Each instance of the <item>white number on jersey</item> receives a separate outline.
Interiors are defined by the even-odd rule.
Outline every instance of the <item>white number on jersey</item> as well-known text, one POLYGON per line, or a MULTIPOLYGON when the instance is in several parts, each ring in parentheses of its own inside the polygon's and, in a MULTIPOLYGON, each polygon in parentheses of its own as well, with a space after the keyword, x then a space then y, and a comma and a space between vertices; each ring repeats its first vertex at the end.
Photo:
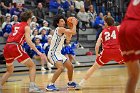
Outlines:
POLYGON ((140 2, 140 0, 134 0, 133 3, 134 6, 138 5, 140 2))
POLYGON ((14 30, 13 36, 15 36, 17 33, 20 27, 15 27, 14 30))
POLYGON ((112 31, 112 33, 107 32, 103 33, 105 34, 105 41, 110 40, 111 36, 113 39, 116 39, 116 35, 115 31, 116 30, 112 31))

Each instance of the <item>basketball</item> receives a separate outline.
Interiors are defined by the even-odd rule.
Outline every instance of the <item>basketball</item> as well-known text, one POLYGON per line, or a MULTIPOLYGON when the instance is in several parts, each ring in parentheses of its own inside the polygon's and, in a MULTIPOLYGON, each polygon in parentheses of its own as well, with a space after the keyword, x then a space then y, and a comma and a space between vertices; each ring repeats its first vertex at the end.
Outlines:
MULTIPOLYGON (((72 20, 73 18, 77 19, 74 17, 69 17, 67 20, 67 24, 71 29, 73 27, 72 20)), ((78 21, 77 22, 78 24, 78 21)))

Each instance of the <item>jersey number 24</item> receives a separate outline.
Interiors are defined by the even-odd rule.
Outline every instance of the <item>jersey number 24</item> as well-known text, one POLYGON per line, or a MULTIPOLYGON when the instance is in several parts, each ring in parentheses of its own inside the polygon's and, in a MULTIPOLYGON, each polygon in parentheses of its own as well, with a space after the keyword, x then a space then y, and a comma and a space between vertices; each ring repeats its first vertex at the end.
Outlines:
POLYGON ((115 30, 113 31, 111 32, 113 33, 107 32, 104 33, 105 37, 105 41, 112 39, 110 38, 116 39, 116 34, 115 30))

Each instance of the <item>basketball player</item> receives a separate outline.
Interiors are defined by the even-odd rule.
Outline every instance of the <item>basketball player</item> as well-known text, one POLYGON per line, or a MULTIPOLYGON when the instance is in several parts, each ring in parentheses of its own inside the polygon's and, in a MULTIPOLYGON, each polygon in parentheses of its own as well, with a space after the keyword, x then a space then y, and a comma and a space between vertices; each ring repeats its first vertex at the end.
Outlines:
POLYGON ((2 77, 1 85, 5 85, 4 84, 7 80, 12 74, 14 70, 14 68, 13 61, 16 60, 20 63, 21 63, 28 67, 29 69, 29 75, 30 79, 29 92, 39 92, 37 93, 44 92, 38 88, 35 83, 36 67, 35 65, 26 52, 23 51, 22 47, 22 43, 23 43, 25 39, 27 43, 34 51, 36 51, 38 55, 40 55, 43 59, 44 57, 44 55, 36 49, 35 45, 32 42, 30 37, 30 33, 31 33, 29 25, 31 21, 32 13, 33 12, 28 11, 21 13, 21 20, 22 22, 13 26, 12 28, 12 32, 9 36, 7 40, 7 42, 4 48, 4 53, 3 53, 6 60, 7 71, 6 72, 2 77))
POLYGON ((126 63, 128 70, 128 79, 125 93, 135 93, 137 83, 139 79, 140 69, 140 65, 139 61, 140 57, 140 0, 131 0, 127 11, 124 19, 122 23, 121 23, 119 35, 120 49, 121 47, 122 54, 124 58, 124 60, 126 63))
POLYGON ((114 60, 119 63, 122 63, 123 62, 123 58, 121 54, 120 47, 118 40, 118 30, 116 26, 112 26, 114 25, 114 20, 113 18, 109 16, 105 16, 104 18, 105 24, 105 28, 100 35, 97 41, 95 48, 96 56, 96 60, 92 67, 88 70, 85 76, 81 81, 79 84, 81 87, 83 86, 85 81, 91 76, 93 72, 96 72, 94 71, 100 68, 100 67, 112 60, 114 60), (102 42, 102 45, 103 49, 101 53, 99 55, 99 48, 101 44, 102 42))
POLYGON ((57 15, 55 19, 54 17, 54 21, 53 23, 54 27, 56 27, 54 34, 52 38, 50 48, 48 53, 48 57, 50 61, 54 62, 55 65, 57 69, 54 74, 50 83, 46 88, 48 91, 52 91, 59 90, 55 85, 56 84, 54 84, 57 79, 60 75, 64 69, 64 65, 67 68, 68 72, 68 79, 69 81, 67 85, 69 86, 67 87, 71 87, 75 88, 77 84, 76 83, 72 81, 73 73, 73 68, 72 64, 65 56, 61 54, 62 47, 64 43, 65 38, 68 41, 70 41, 73 34, 74 36, 76 33, 76 28, 77 22, 76 18, 73 18, 72 21, 73 26, 72 29, 68 29, 64 28, 65 26, 65 20, 63 16, 59 15, 58 16, 57 15))

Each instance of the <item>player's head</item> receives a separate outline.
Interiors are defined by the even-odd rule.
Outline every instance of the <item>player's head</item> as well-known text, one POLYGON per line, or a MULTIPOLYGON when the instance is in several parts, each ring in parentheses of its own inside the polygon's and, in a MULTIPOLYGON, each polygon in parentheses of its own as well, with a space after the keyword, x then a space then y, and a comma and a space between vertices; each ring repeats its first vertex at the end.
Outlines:
POLYGON ((114 19, 110 16, 104 16, 105 26, 113 26, 114 24, 114 19))
POLYGON ((30 24, 32 16, 32 13, 29 9, 28 11, 22 12, 20 16, 21 17, 21 21, 24 22, 26 22, 30 24))
POLYGON ((35 38, 35 43, 36 45, 40 44, 40 39, 39 38, 35 38))
POLYGON ((65 23, 66 23, 65 17, 61 15, 57 15, 54 19, 53 24, 54 27, 65 27, 65 23))

